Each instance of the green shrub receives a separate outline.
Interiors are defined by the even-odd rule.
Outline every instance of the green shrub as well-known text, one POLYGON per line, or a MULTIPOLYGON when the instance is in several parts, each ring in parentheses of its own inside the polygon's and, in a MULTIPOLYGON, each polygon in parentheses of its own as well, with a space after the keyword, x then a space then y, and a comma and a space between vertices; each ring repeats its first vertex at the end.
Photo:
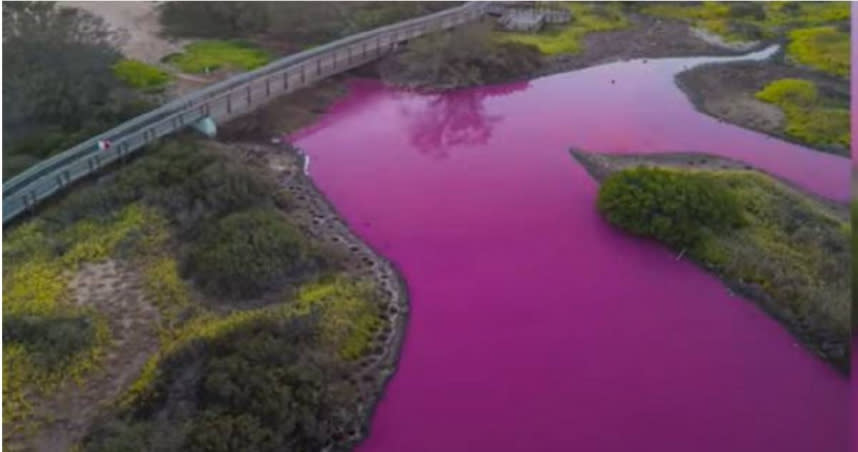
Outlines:
POLYGON ((651 237, 676 247, 694 247, 711 230, 719 230, 739 225, 742 221, 740 208, 734 195, 714 184, 703 173, 686 173, 663 169, 642 167, 615 172, 601 184, 598 197, 598 209, 612 223, 637 235, 651 237))
POLYGON ((540 67, 542 63, 540 51, 534 46, 515 42, 496 42, 492 37, 490 29, 485 26, 475 26, 444 33, 437 33, 429 35, 415 41, 396 57, 397 72, 384 74, 388 79, 392 78, 395 83, 417 87, 440 87, 447 88, 469 86, 506 81, 510 74, 527 74, 540 67))
POLYGON ((278 191, 277 183, 261 172, 255 171, 229 154, 216 149, 204 148, 198 143, 186 140, 177 140, 150 150, 125 167, 116 169, 94 184, 72 191, 59 203, 46 209, 41 216, 54 223, 69 224, 83 218, 103 217, 130 203, 139 201, 162 212, 175 228, 178 236, 195 236, 203 224, 237 210, 257 206, 271 206, 278 191))
MULTIPOLYGON (((284 450, 307 451, 321 450, 343 440, 359 419, 360 412, 355 405, 358 393, 357 387, 334 357, 315 348, 318 341, 317 317, 311 315, 296 315, 278 307, 236 313, 212 323, 229 325, 206 334, 190 336, 157 363, 157 372, 152 372, 145 391, 152 396, 139 400, 118 418, 97 427, 84 442, 86 452, 104 451, 127 444, 154 444, 164 437, 157 450, 172 451, 226 451, 239 450, 280 451, 284 450), (181 402, 175 403, 176 394, 183 394, 181 402), (160 418, 171 419, 169 423, 157 422, 160 418)), ((136 446, 141 449, 156 449, 152 447, 136 446)))
MULTIPOLYGON (((850 20, 850 6, 848 2, 791 2, 773 1, 771 2, 647 2, 642 9, 645 14, 687 21, 693 26, 702 28, 719 35, 728 41, 742 41, 754 39, 773 39, 783 37, 792 29, 829 25, 850 20)), ((848 54, 841 54, 840 64, 848 63, 848 54)))
POLYGON ((127 83, 131 86, 146 91, 156 91, 162 89, 169 82, 169 75, 164 71, 158 68, 136 60, 128 59, 124 59, 113 65, 114 74, 121 80, 127 83))
POLYGON ((763 4, 755 2, 731 2, 729 5, 729 10, 728 14, 730 17, 743 18, 748 17, 757 20, 764 20, 766 16, 766 12, 763 6, 763 4))
POLYGON ((826 106, 826 100, 819 93, 815 84, 811 81, 800 79, 781 79, 773 82, 757 93, 756 97, 761 100, 778 106, 783 110, 786 118, 785 132, 790 136, 813 145, 834 146, 848 149, 851 140, 850 115, 848 108, 826 106))
POLYGON ((255 209, 228 215, 205 230, 194 244, 187 263, 188 274, 209 293, 234 297, 254 297, 285 282, 294 277, 308 266, 310 258, 300 232, 285 219, 276 209, 255 209))
POLYGON ((354 281, 343 278, 336 278, 330 281, 302 286, 297 297, 296 310, 300 313, 308 313, 318 308, 320 315, 320 330, 323 340, 334 347, 343 360, 353 360, 361 358, 368 351, 374 334, 381 326, 378 307, 373 301, 372 285, 366 282, 354 281))
POLYGON ((787 55, 799 63, 806 65, 827 73, 844 78, 848 78, 850 71, 850 33, 839 31, 834 27, 825 26, 819 27, 793 30, 790 34, 790 42, 787 47, 787 55))
POLYGON ((54 315, 50 316, 28 315, 3 315, 3 337, 4 343, 15 344, 21 344, 28 354, 31 362, 35 365, 47 371, 65 366, 80 353, 93 346, 96 338, 96 331, 94 323, 85 315, 54 315))

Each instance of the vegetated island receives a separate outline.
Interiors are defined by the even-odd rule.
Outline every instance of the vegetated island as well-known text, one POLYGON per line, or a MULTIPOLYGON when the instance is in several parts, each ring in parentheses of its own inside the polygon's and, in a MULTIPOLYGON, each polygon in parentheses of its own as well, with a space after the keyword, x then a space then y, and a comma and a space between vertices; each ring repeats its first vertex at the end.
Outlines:
POLYGON ((634 235, 655 239, 718 276, 730 290, 752 300, 781 323, 808 348, 845 374, 849 369, 850 313, 850 228, 849 207, 813 195, 740 162, 706 154, 678 153, 635 155, 604 155, 572 150, 572 155, 599 183, 598 210, 608 222, 634 235))
MULTIPOLYGON (((303 156, 290 146, 240 142, 226 144, 197 139, 186 134, 157 144, 128 163, 79 186, 4 232, 4 407, 4 442, 9 448, 94 451, 139 450, 217 450, 225 446, 258 451, 349 449, 367 434, 372 411, 395 368, 408 310, 406 288, 394 267, 352 234, 303 171, 303 156)), ((295 95, 313 97, 314 90, 295 95)))
POLYGON ((534 32, 507 31, 493 18, 416 39, 364 71, 392 85, 412 89, 434 92, 472 86, 515 81, 627 59, 737 55, 775 44, 781 45, 780 51, 768 60, 706 64, 678 74, 677 83, 701 112, 734 124, 826 152, 847 156, 851 139, 849 124, 849 3, 840 2, 685 2, 669 3, 647 2, 606 3, 578 2, 553 2, 543 6, 571 13, 569 22, 549 24, 534 32))

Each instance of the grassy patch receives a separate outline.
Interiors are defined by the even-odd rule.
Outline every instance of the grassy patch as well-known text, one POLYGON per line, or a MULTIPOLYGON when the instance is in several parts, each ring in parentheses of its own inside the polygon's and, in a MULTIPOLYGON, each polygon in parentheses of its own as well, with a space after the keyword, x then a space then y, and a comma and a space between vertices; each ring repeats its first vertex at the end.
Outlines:
POLYGON ((89 451, 140 450, 213 450, 227 443, 240 450, 316 450, 349 443, 365 418, 366 388, 361 386, 360 363, 379 345, 374 335, 386 325, 371 282, 334 274, 340 267, 324 254, 326 246, 297 225, 275 182, 262 170, 239 158, 233 150, 180 139, 151 150, 99 180, 97 184, 80 187, 38 213, 38 217, 7 231, 4 242, 4 382, 4 410, 9 427, 24 427, 33 384, 49 392, 59 380, 80 376, 97 364, 109 331, 97 312, 76 308, 67 300, 67 279, 81 263, 108 258, 124 259, 141 270, 144 291, 161 312, 161 348, 145 365, 138 377, 114 405, 107 421, 98 423, 79 449, 89 451), (253 308, 238 302, 249 291, 271 290, 265 307, 253 308), (207 285, 218 288, 218 304, 197 303, 207 285), (183 268, 195 277, 193 282, 182 278, 183 268), (175 421, 159 423, 162 415, 175 421))
POLYGON ((701 248, 700 258, 714 265, 731 279, 754 282, 796 318, 809 320, 839 335, 849 335, 848 302, 849 261, 848 244, 851 226, 815 202, 796 193, 764 175, 745 172, 716 172, 714 180, 731 190, 740 199, 748 225, 732 233, 714 237, 708 246, 701 248))
POLYGON ((700 2, 693 4, 685 3, 653 2, 645 5, 642 12, 649 15, 681 20, 688 22, 695 26, 720 35, 728 41, 742 41, 744 37, 735 33, 731 32, 728 20, 730 8, 728 4, 721 2, 700 2))
POLYGON ((133 445, 148 448, 157 443, 167 450, 215 450, 215 446, 227 441, 248 450, 314 450, 343 441, 360 417, 358 410, 345 409, 358 394, 356 383, 348 378, 334 356, 323 351, 327 343, 326 330, 350 325, 348 318, 325 314, 334 311, 351 316, 351 311, 341 309, 338 300, 350 300, 353 290, 344 285, 334 285, 332 289, 319 286, 305 291, 313 296, 323 294, 336 304, 330 307, 314 304, 306 309, 298 309, 291 303, 230 314, 224 317, 200 319, 187 325, 180 337, 149 363, 125 400, 123 413, 111 422, 99 426, 85 442, 84 451, 106 451, 133 445), (194 395, 179 407, 173 402, 171 393, 178 388, 194 395), (166 414, 177 421, 155 427, 157 417, 166 414))
POLYGON ((113 67, 114 74, 121 80, 133 87, 139 89, 149 92, 159 91, 163 89, 170 79, 169 74, 154 66, 149 65, 140 61, 128 59, 124 59, 116 63, 113 67))
MULTIPOLYGON (((826 359, 844 369, 848 366, 847 346, 850 334, 849 301, 849 240, 851 225, 839 212, 761 173, 745 170, 699 170, 626 168, 614 173, 605 179, 599 194, 600 209, 609 221, 631 232, 656 238, 678 249, 686 249, 686 255, 710 269, 770 310, 809 346, 826 359), (729 194, 738 206, 741 224, 731 227, 713 227, 710 222, 698 221, 701 207, 670 190, 651 189, 653 185, 660 186, 667 172, 675 174, 674 179, 695 180, 712 192, 729 194), (697 228, 692 242, 658 233, 671 224, 697 228), (643 209, 629 202, 603 205, 603 197, 628 200, 634 198, 653 209, 643 209), (618 210, 622 214, 620 222, 616 217, 618 210)), ((711 211, 712 205, 704 202, 703 207, 711 211)))
POLYGON ((654 16, 682 20, 692 25, 720 35, 728 42, 744 41, 776 38, 783 35, 786 31, 802 27, 810 27, 848 21, 850 16, 850 7, 848 2, 710 2, 655 2, 645 4, 642 9, 643 13, 654 16))
POLYGON ((594 32, 615 30, 627 27, 630 23, 622 10, 622 5, 618 3, 592 3, 566 2, 561 4, 572 12, 572 19, 571 23, 550 26, 537 33, 498 32, 495 37, 503 42, 516 42, 536 46, 543 54, 577 53, 582 50, 582 39, 588 34, 594 32))
POLYGON ((772 82, 755 95, 758 99, 778 106, 784 111, 786 118, 785 134, 812 145, 833 146, 848 148, 851 140, 850 127, 850 114, 849 109, 838 106, 828 106, 831 102, 824 99, 813 82, 800 79, 783 79, 772 82))
POLYGON ((793 30, 790 34, 790 42, 787 48, 787 55, 797 62, 839 77, 848 78, 850 70, 850 36, 848 32, 840 31, 833 27, 817 27, 793 30))
POLYGON ((251 70, 265 65, 272 59, 271 54, 249 43, 240 41, 206 40, 192 43, 185 47, 185 52, 169 57, 168 62, 174 65, 184 72, 193 73, 203 73, 207 71, 212 71, 222 68, 230 69, 251 70))
POLYGON ((4 339, 3 348, 3 398, 4 422, 13 432, 26 426, 33 398, 46 394, 64 382, 81 379, 98 365, 111 335, 105 318, 92 308, 78 306, 70 302, 67 286, 70 277, 82 263, 102 260, 118 253, 124 244, 146 237, 151 230, 150 225, 159 223, 154 213, 137 205, 130 205, 116 214, 100 220, 80 221, 58 229, 43 221, 32 221, 11 231, 4 237, 3 306, 4 339))
POLYGON ((354 360, 360 358, 368 351, 374 334, 381 326, 378 307, 372 302, 372 286, 366 282, 353 281, 343 278, 337 278, 332 281, 305 286, 300 290, 297 301, 298 312, 308 313, 317 308, 322 311, 320 327, 323 337, 338 350, 340 357, 346 360, 354 360))

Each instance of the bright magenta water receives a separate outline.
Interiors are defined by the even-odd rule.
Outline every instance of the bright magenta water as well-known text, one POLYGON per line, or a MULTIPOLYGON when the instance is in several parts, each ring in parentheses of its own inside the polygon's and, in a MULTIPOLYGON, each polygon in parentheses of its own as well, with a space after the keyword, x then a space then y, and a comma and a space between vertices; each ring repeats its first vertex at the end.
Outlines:
POLYGON ((849 162, 725 124, 696 112, 671 78, 689 59, 613 64, 518 84, 467 90, 440 96, 409 95, 365 81, 351 83, 349 95, 315 126, 294 137, 311 158, 309 173, 357 233, 398 266, 407 281, 412 309, 400 365, 373 419, 370 435, 359 450, 391 452, 482 451, 845 452, 848 439, 848 381, 795 342, 784 329, 752 304, 730 294, 717 279, 657 244, 627 236, 604 223, 595 210, 597 185, 569 155, 569 147, 611 152, 701 151, 742 159, 823 195, 844 200, 849 192, 849 162))

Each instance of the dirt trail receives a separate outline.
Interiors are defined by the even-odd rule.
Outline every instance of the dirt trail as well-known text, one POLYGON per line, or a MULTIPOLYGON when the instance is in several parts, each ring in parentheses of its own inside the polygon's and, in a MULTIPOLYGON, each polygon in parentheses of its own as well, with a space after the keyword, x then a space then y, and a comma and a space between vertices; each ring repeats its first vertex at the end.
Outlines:
POLYGON ((169 54, 181 51, 185 41, 171 40, 160 36, 161 27, 158 18, 157 6, 162 2, 147 2, 133 1, 129 2, 109 1, 104 2, 90 1, 64 1, 56 3, 60 6, 78 8, 101 17, 108 23, 110 27, 118 31, 123 35, 120 46, 121 51, 129 58, 140 60, 150 64, 160 64, 160 59, 169 54))
POLYGON ((35 401, 34 412, 39 427, 32 437, 13 438, 4 447, 13 450, 67 451, 82 438, 97 418, 137 377, 147 360, 158 348, 158 331, 159 313, 143 292, 141 274, 126 264, 113 260, 86 264, 72 279, 70 286, 75 304, 94 308, 108 320, 112 338, 105 355, 97 371, 85 377, 81 385, 70 380, 50 395, 35 401))

